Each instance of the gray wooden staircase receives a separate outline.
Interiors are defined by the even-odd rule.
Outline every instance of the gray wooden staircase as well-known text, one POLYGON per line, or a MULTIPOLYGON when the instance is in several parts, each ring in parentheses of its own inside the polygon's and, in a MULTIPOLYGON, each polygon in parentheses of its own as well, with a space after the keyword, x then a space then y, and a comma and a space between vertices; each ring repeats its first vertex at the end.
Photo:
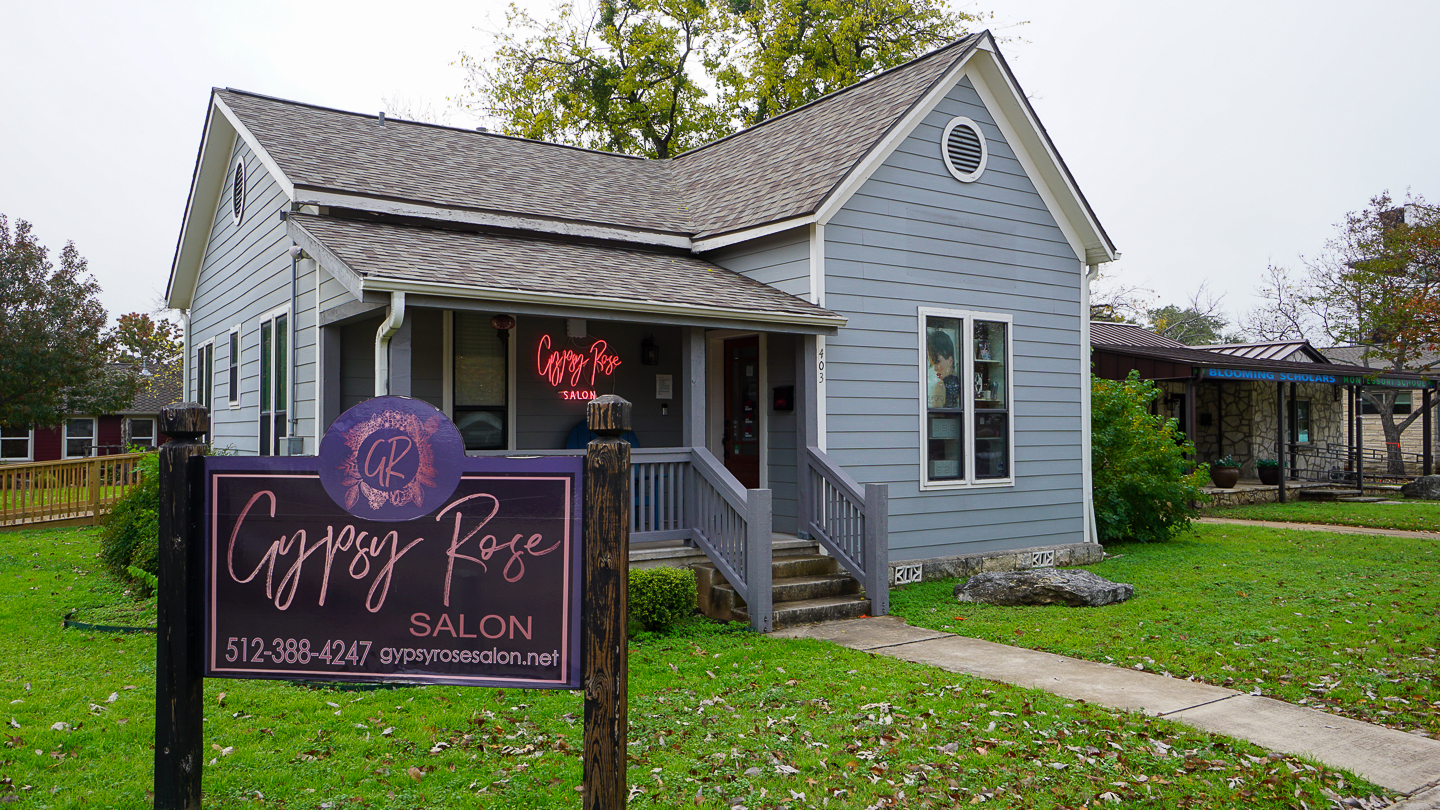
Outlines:
MULTIPOLYGON (((871 613, 871 601, 861 593, 861 583, 841 570, 836 558, 814 553, 813 549, 808 553, 795 553, 783 556, 777 553, 772 562, 773 629, 820 622, 857 618, 871 613)), ((702 613, 716 620, 750 622, 747 606, 717 568, 709 562, 692 565, 697 575, 697 600, 702 613)))

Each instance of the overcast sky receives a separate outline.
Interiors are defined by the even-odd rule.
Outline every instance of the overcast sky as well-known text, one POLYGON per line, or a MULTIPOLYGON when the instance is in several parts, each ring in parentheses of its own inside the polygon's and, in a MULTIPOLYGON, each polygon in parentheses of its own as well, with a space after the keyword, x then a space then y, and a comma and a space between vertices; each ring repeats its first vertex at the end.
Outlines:
MULTIPOLYGON (((1300 255, 1318 252, 1338 221, 1383 189, 1400 196, 1408 189, 1440 202, 1440 48, 1440 1, 1412 0, 1365 4, 1332 0, 1223 0, 1186 5, 1140 0, 998 0, 967 7, 992 11, 1003 51, 1098 216, 1124 255, 1105 275, 1154 290, 1161 302, 1182 302, 1205 280, 1233 313, 1252 307, 1257 279, 1268 263, 1297 266, 1300 255)), ((72 239, 103 286, 110 315, 154 309, 166 285, 212 86, 227 86, 350 110, 378 112, 389 98, 439 108, 463 89, 464 73, 454 64, 460 51, 482 52, 504 16, 498 1, 173 3, 58 2, 5 4, 0 74, 0 215, 28 220, 53 253, 72 239)))

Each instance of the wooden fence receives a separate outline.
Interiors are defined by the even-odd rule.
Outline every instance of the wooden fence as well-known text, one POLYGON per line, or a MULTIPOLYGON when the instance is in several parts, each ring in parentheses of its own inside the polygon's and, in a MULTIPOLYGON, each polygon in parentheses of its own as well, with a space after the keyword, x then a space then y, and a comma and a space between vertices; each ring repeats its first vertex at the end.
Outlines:
POLYGON ((62 461, 25 463, 0 466, 0 528, 34 524, 55 525, 94 525, 140 478, 139 460, 146 454, 130 453, 62 461))

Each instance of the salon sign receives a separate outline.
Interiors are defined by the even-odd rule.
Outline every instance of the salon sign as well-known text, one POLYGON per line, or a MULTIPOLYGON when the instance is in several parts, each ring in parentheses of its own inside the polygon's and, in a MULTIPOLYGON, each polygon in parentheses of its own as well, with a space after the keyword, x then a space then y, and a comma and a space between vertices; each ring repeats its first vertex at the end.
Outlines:
POLYGON ((558 688, 579 688, 581 457, 469 458, 453 422, 424 401, 401 397, 380 397, 360 404, 343 414, 325 435, 317 457, 264 458, 212 457, 205 459, 205 676, 558 688))

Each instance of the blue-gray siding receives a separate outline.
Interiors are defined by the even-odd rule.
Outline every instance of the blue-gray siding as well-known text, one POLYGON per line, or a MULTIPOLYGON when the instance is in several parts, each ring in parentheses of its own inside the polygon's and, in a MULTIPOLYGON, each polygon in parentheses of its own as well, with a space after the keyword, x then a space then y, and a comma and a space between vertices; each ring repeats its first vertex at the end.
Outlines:
POLYGON ((890 483, 890 557, 901 560, 1082 541, 1080 352, 1082 343, 1080 303, 1082 264, 967 78, 959 83, 853 196, 825 228, 825 306, 849 317, 849 325, 827 341, 827 433, 829 454, 861 483, 890 483), (1005 313, 1014 317, 1014 487, 921 491, 918 306, 1005 313), (976 183, 954 180, 943 164, 939 145, 944 126, 957 114, 973 118, 985 132, 989 154, 987 169, 976 183))
POLYGON ((810 241, 808 228, 797 228, 767 237, 722 249, 706 255, 706 259, 726 268, 809 301, 810 285, 810 241))

